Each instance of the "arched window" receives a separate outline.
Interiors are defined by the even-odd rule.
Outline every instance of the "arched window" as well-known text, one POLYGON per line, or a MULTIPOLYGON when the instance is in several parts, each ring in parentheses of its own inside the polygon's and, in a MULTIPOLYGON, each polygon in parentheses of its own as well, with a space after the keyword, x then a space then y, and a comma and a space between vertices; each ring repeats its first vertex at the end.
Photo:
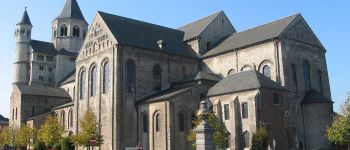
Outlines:
POLYGON ((271 78, 270 66, 266 65, 263 67, 263 75, 264 75, 269 78, 271 78))
POLYGON ((250 65, 246 65, 242 67, 241 70, 242 71, 252 70, 253 69, 250 65))
POLYGON ((154 64, 153 71, 154 87, 155 92, 156 91, 160 91, 161 89, 161 68, 159 64, 156 64, 155 66, 154 64))
POLYGON ((75 37, 79 37, 80 35, 80 30, 78 26, 77 25, 73 27, 73 36, 75 37))
POLYGON ((103 67, 103 92, 104 94, 108 93, 109 89, 109 64, 110 63, 106 62, 103 67))
POLYGON ((228 75, 234 74, 235 73, 235 69, 230 69, 227 74, 228 75))
POLYGON ((68 33, 67 27, 64 23, 61 27, 60 34, 60 36, 67 36, 67 31, 68 33))
POLYGON ((15 116, 15 110, 13 108, 12 113, 12 120, 14 120, 15 116))
POLYGON ((73 87, 73 96, 72 100, 74 101, 76 99, 75 96, 75 87, 73 87))
POLYGON ((127 80, 127 88, 128 92, 134 92, 135 90, 135 64, 133 60, 132 59, 128 59, 126 62, 126 66, 127 80))
POLYGON ((243 134, 244 141, 243 146, 244 148, 249 147, 250 144, 249 133, 248 131, 245 131, 243 134))
POLYGON ((187 77, 187 71, 185 66, 182 66, 182 75, 183 79, 186 79, 187 77))
POLYGON ((143 121, 142 119, 143 125, 143 133, 147 133, 148 131, 148 117, 145 113, 143 116, 143 121))
POLYGON ((297 78, 296 67, 293 63, 291 66, 291 73, 293 82, 296 88, 297 88, 298 83, 297 82, 297 78))
POLYGON ((79 82, 80 80, 79 91, 79 97, 80 99, 84 99, 85 97, 85 91, 84 93, 85 89, 85 84, 86 86, 85 81, 86 77, 85 76, 85 71, 83 71, 82 73, 81 71, 79 82))
POLYGON ((96 77, 97 79, 96 74, 97 74, 96 67, 96 66, 94 66, 91 70, 90 77, 91 75, 90 82, 90 86, 91 84, 90 91, 90 96, 95 96, 96 94, 96 77))
POLYGON ((180 112, 178 115, 179 123, 179 130, 180 132, 184 132, 185 130, 185 117, 184 113, 180 112))
POLYGON ((73 127, 73 111, 72 108, 69 112, 69 115, 68 118, 69 116, 68 120, 69 128, 73 127))
POLYGON ((319 69, 317 72, 319 85, 319 90, 322 95, 323 93, 323 86, 322 77, 322 73, 319 69))
POLYGON ((161 124, 160 126, 161 121, 160 123, 161 119, 160 121, 161 117, 160 119, 160 114, 156 114, 155 121, 155 130, 156 132, 160 132, 160 128, 161 124))
POLYGON ((61 114, 61 124, 64 128, 65 126, 65 111, 62 111, 61 114))
POLYGON ((303 63, 303 67, 304 83, 305 91, 309 91, 311 88, 310 73, 310 66, 308 61, 304 61, 303 63))
POLYGON ((15 115, 15 119, 16 121, 18 117, 18 113, 17 108, 16 106, 15 115))

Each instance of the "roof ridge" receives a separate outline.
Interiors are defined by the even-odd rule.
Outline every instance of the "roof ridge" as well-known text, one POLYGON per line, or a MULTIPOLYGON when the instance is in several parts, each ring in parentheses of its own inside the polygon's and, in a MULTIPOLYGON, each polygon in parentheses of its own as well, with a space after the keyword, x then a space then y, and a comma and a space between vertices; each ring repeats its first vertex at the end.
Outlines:
POLYGON ((216 15, 215 19, 217 16, 218 15, 224 11, 222 9, 221 11, 213 13, 207 16, 203 17, 201 17, 201 18, 186 24, 176 29, 179 29, 183 27, 187 26, 196 22, 206 19, 210 17, 212 17, 216 15))
POLYGON ((29 16, 27 12, 26 7, 25 10, 20 21, 20 22, 17 23, 17 25, 28 24, 26 25, 31 25, 32 26, 29 16))
POLYGON ((274 21, 270 21, 257 26, 246 29, 242 31, 231 34, 231 35, 238 34, 242 32, 244 32, 256 29, 257 28, 265 26, 270 24, 275 23, 279 21, 281 21, 291 17, 294 17, 289 23, 293 20, 299 15, 301 14, 299 13, 285 17, 273 20, 274 21))
POLYGON ((77 1, 75 0, 67 0, 60 14, 57 18, 70 18, 79 19, 85 22, 86 22, 86 21, 82 12, 77 1))
POLYGON ((130 21, 135 21, 146 24, 151 25, 152 25, 164 28, 171 30, 177 31, 180 32, 184 32, 180 30, 178 30, 173 28, 160 25, 159 24, 151 23, 144 21, 135 19, 122 16, 109 13, 101 11, 98 11, 99 15, 101 13, 106 15, 110 15, 115 17, 119 17, 125 19, 132 20, 130 21))

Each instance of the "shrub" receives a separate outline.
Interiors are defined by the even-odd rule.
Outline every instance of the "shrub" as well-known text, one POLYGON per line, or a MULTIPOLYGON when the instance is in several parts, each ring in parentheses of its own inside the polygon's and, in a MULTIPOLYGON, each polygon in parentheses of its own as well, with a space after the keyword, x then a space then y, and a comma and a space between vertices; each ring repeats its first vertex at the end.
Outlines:
POLYGON ((267 150, 268 148, 268 133, 266 129, 264 128, 258 128, 256 133, 253 134, 252 141, 252 150, 267 150))

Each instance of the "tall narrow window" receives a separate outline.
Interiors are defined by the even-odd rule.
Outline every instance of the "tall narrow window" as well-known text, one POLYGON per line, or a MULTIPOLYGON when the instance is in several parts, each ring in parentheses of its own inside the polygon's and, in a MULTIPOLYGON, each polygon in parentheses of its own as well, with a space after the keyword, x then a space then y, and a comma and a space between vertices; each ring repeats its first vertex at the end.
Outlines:
POLYGON ((75 37, 79 37, 80 35, 80 30, 78 26, 74 26, 73 29, 73 36, 75 37))
POLYGON ((68 119, 70 129, 72 126, 73 128, 73 110, 70 110, 69 113, 69 118, 68 119))
POLYGON ((61 28, 60 32, 60 36, 67 36, 67 26, 66 25, 62 25, 61 28))
POLYGON ((108 62, 104 64, 103 71, 103 92, 104 94, 108 93, 109 89, 109 64, 108 62))
POLYGON ((185 130, 185 117, 183 113, 181 112, 180 112, 178 117, 179 121, 179 130, 180 132, 184 132, 185 130))
POLYGON ((271 75, 270 66, 266 65, 263 67, 263 75, 267 76, 265 77, 271 78, 271 75))
POLYGON ((319 89, 320 93, 323 94, 323 86, 322 77, 322 73, 319 69, 317 73, 318 75, 319 89))
POLYGON ((127 80, 127 88, 128 92, 134 92, 135 90, 135 64, 133 60, 132 59, 128 59, 126 62, 126 66, 127 80))
POLYGON ((36 107, 32 106, 32 115, 31 113, 32 117, 35 115, 35 108, 36 107))
POLYGON ((242 104, 242 117, 243 119, 248 118, 248 104, 249 103, 245 102, 243 103, 242 104))
POLYGON ((187 77, 187 71, 185 66, 182 66, 182 73, 183 79, 186 79, 187 77))
POLYGON ((14 120, 15 116, 14 112, 15 114, 15 110, 13 108, 12 113, 12 120, 14 120))
POLYGON ((160 132, 160 114, 157 114, 155 120, 156 123, 155 124, 156 127, 155 128, 156 132, 160 132))
POLYGON ((85 71, 83 71, 82 73, 81 71, 80 78, 79 93, 79 95, 80 99, 84 99, 85 97, 85 91, 84 93, 85 89, 85 82, 86 78, 85 75, 85 71))
POLYGON ((143 116, 143 133, 147 133, 148 131, 148 117, 145 113, 143 116))
POLYGON ((293 63, 291 66, 291 69, 292 79, 295 86, 297 89, 298 84, 297 79, 296 67, 293 63))
POLYGON ((243 134, 244 141, 243 146, 244 148, 249 147, 250 144, 249 133, 248 131, 245 131, 243 134))
POLYGON ((73 89, 73 97, 72 99, 74 102, 75 98, 75 86, 73 89))
POLYGON ((16 121, 18 117, 18 113, 17 108, 16 106, 15 115, 15 116, 16 121))
POLYGON ((161 89, 161 68, 159 64, 156 64, 155 66, 154 64, 153 71, 154 87, 155 92, 156 91, 160 91, 161 89))
POLYGON ((273 96, 273 104, 275 105, 279 105, 280 103, 280 95, 276 93, 274 93, 273 96))
POLYGON ((310 66, 308 61, 304 61, 303 63, 303 67, 304 83, 305 91, 309 91, 311 88, 310 73, 310 66))
POLYGON ((229 116, 230 112, 229 114, 229 104, 224 104, 224 116, 225 120, 229 120, 230 117, 229 116))
POLYGON ((90 82, 91 87, 90 90, 90 96, 95 96, 96 94, 96 76, 97 72, 96 74, 97 70, 96 72, 96 67, 94 66, 91 71, 90 77, 91 75, 90 82))
POLYGON ((65 126, 65 111, 62 111, 61 114, 61 124, 64 128, 65 126))

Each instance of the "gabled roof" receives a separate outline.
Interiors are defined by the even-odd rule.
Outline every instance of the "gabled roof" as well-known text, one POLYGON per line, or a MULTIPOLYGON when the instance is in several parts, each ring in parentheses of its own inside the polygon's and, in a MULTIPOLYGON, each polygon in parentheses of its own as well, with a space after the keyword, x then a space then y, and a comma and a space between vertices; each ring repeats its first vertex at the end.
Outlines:
POLYGON ((193 83, 189 83, 191 84, 184 84, 171 87, 165 90, 147 97, 144 98, 138 101, 137 103, 139 103, 146 102, 144 103, 155 102, 164 100, 168 100, 168 99, 178 95, 184 92, 189 90, 198 85, 199 84, 193 83))
POLYGON ((315 90, 310 90, 310 91, 306 93, 302 101, 302 104, 306 104, 321 103, 333 103, 333 101, 327 97, 320 93, 315 90))
POLYGON ((78 53, 74 52, 71 52, 63 48, 56 53, 59 55, 63 55, 68 56, 77 57, 78 53))
POLYGON ((184 32, 177 30, 161 26, 127 18, 102 12, 98 12, 113 35, 116 40, 117 40, 119 44, 152 50, 159 51, 167 52, 168 53, 186 56, 192 57, 196 57, 195 53, 187 44, 183 42, 184 32), (160 48, 157 42, 161 40, 165 44, 165 48, 160 48))
POLYGON ((42 87, 30 86, 20 85, 16 85, 19 91, 22 95, 31 95, 44 96, 57 97, 70 98, 70 96, 65 90, 60 88, 42 87))
POLYGON ((272 80, 260 73, 255 70, 250 70, 248 71, 244 71, 236 73, 233 74, 228 76, 220 81, 215 85, 211 88, 210 88, 208 92, 208 96, 214 96, 228 94, 243 91, 252 90, 262 88, 278 90, 287 90, 272 80))
POLYGON ((59 82, 58 83, 59 86, 61 86, 75 81, 76 74, 76 70, 74 70, 70 73, 59 82))
POLYGON ((224 12, 222 11, 216 13, 201 19, 193 22, 184 26, 183 26, 177 29, 185 32, 184 41, 186 41, 193 38, 197 37, 208 27, 210 23, 214 21, 217 16, 220 16, 218 15, 224 12))
POLYGON ((47 54, 56 55, 57 52, 53 44, 49 42, 40 41, 36 40, 31 40, 31 42, 30 43, 32 48, 34 52, 47 54))
POLYGON ((70 107, 74 105, 74 102, 72 101, 67 103, 66 103, 62 105, 58 106, 54 108, 51 109, 54 110, 65 108, 70 107))
POLYGON ((56 18, 62 19, 65 18, 69 18, 78 19, 83 21, 86 22, 86 21, 77 2, 76 0, 67 0, 65 5, 62 11, 61 10, 61 14, 56 18))
POLYGON ((8 123, 9 121, 9 119, 4 117, 0 114, 0 123, 8 123))
POLYGON ((28 10, 25 10, 20 21, 20 22, 17 23, 17 25, 21 25, 25 24, 28 25, 32 25, 28 14, 27 11, 28 10))
POLYGON ((299 16, 300 16, 300 14, 296 14, 291 16, 278 20, 244 31, 235 33, 228 37, 220 43, 218 44, 212 49, 203 55, 202 58, 213 56, 222 53, 232 50, 240 48, 253 44, 271 39, 278 37, 282 34, 292 21, 299 16))
POLYGON ((216 81, 220 81, 221 79, 220 77, 214 74, 209 73, 202 71, 201 71, 196 75, 195 80, 205 80, 216 81))

